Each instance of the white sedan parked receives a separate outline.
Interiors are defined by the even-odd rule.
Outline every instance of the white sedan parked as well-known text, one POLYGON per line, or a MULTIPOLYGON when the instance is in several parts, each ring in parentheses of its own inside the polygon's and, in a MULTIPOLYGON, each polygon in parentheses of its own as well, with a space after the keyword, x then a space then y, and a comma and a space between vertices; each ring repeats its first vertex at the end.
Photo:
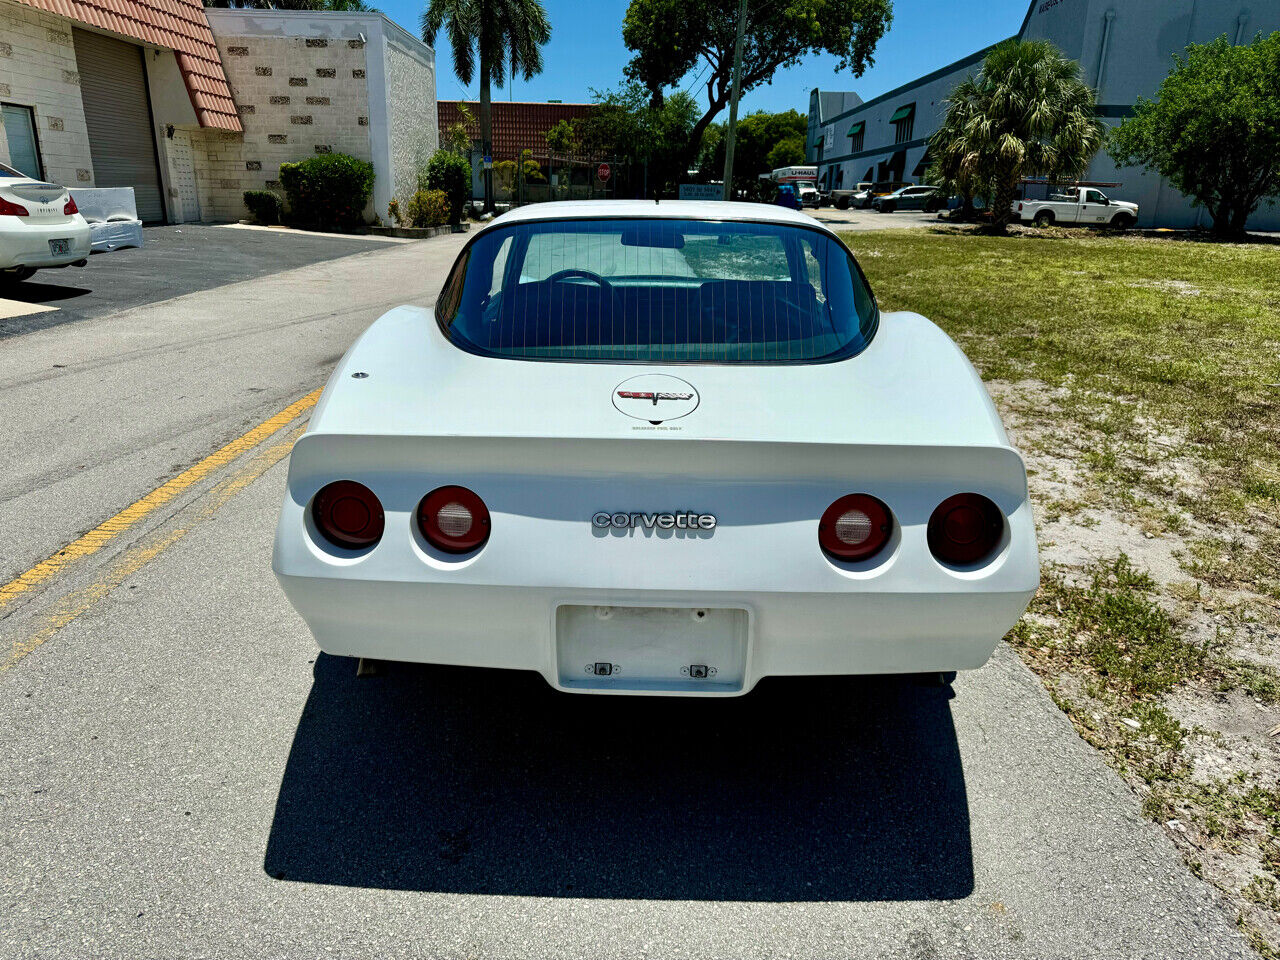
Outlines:
POLYGON ((78 210, 66 187, 33 179, 0 163, 0 287, 27 279, 38 269, 85 265, 90 254, 90 228, 78 210))
POLYGON ((272 568, 324 651, 334 655, 534 670, 560 691, 725 696, 744 694, 765 676, 947 672, 982 666, 1039 585, 1037 549, 1024 469, 973 366, 940 329, 916 313, 882 313, 853 255, 836 235, 808 216, 773 206, 731 203, 600 201, 530 205, 499 217, 467 242, 433 307, 402 306, 376 320, 338 364, 292 457, 272 568))

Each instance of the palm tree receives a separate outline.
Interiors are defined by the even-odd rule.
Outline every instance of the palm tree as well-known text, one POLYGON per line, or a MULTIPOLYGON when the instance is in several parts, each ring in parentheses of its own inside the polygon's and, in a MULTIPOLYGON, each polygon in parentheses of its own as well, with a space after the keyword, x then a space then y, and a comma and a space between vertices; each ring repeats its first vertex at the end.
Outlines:
POLYGON ((937 168, 944 180, 987 193, 992 205, 994 231, 1004 233, 1012 216, 1012 205, 1019 180, 1035 174, 1054 180, 1080 178, 1103 143, 1103 127, 1095 115, 1095 92, 1083 81, 1079 64, 1066 58, 1050 41, 1023 41, 1009 40, 995 47, 987 56, 979 73, 962 80, 948 99, 945 121, 931 140, 937 168))
MULTIPOLYGON (((544 68, 541 47, 549 41, 551 31, 546 12, 539 0, 431 0, 420 18, 423 42, 433 45, 438 32, 444 27, 452 52, 454 71, 463 84, 469 85, 477 72, 480 86, 480 129, 484 156, 492 156, 492 123, 490 99, 490 85, 502 88, 507 80, 521 74, 527 82, 544 68)), ((492 170, 485 172, 485 211, 493 210, 492 170)))

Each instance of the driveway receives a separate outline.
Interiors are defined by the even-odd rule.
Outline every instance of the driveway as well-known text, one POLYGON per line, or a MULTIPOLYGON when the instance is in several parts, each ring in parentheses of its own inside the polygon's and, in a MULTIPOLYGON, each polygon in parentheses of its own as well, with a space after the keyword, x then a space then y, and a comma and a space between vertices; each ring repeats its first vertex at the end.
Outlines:
POLYGON ((144 246, 91 256, 87 267, 39 271, 29 280, 5 292, 0 305, 0 338, 31 330, 108 314, 198 291, 363 252, 386 249, 390 243, 384 238, 315 234, 303 232, 194 224, 145 228, 144 246), (54 309, 19 316, 25 303, 54 309))
POLYGON ((397 302, 431 303, 462 238, 447 237, 308 266, 9 340, 0 358, 0 539, 4 544, 0 607, 0 958, 118 957, 741 958, 1246 958, 1245 946, 1216 892, 1189 872, 1167 837, 1142 817, 1138 799, 1085 742, 1009 648, 946 691, 896 679, 768 681, 740 701, 682 702, 556 695, 537 675, 392 665, 382 676, 356 679, 352 661, 321 655, 270 573, 270 547, 292 442, 339 355, 376 316, 397 302))

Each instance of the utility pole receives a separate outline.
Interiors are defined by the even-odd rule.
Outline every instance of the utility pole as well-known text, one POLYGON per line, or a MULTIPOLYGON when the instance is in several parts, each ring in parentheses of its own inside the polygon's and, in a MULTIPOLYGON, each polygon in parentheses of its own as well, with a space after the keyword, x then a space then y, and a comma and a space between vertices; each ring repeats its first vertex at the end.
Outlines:
POLYGON ((733 198, 733 169, 738 105, 741 89, 741 67, 747 6, 747 0, 740 0, 739 6, 732 73, 732 86, 728 124, 727 128, 724 172, 723 199, 727 201, 733 198))

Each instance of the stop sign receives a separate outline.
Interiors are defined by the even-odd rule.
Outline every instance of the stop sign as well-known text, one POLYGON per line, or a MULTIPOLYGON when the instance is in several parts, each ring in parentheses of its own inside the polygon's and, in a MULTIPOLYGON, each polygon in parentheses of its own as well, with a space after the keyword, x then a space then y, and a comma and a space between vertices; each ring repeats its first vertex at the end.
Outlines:
POLYGON ((611 169, 609 163, 600 163, 597 170, 597 176, 600 181, 607 182, 611 175, 611 169))

